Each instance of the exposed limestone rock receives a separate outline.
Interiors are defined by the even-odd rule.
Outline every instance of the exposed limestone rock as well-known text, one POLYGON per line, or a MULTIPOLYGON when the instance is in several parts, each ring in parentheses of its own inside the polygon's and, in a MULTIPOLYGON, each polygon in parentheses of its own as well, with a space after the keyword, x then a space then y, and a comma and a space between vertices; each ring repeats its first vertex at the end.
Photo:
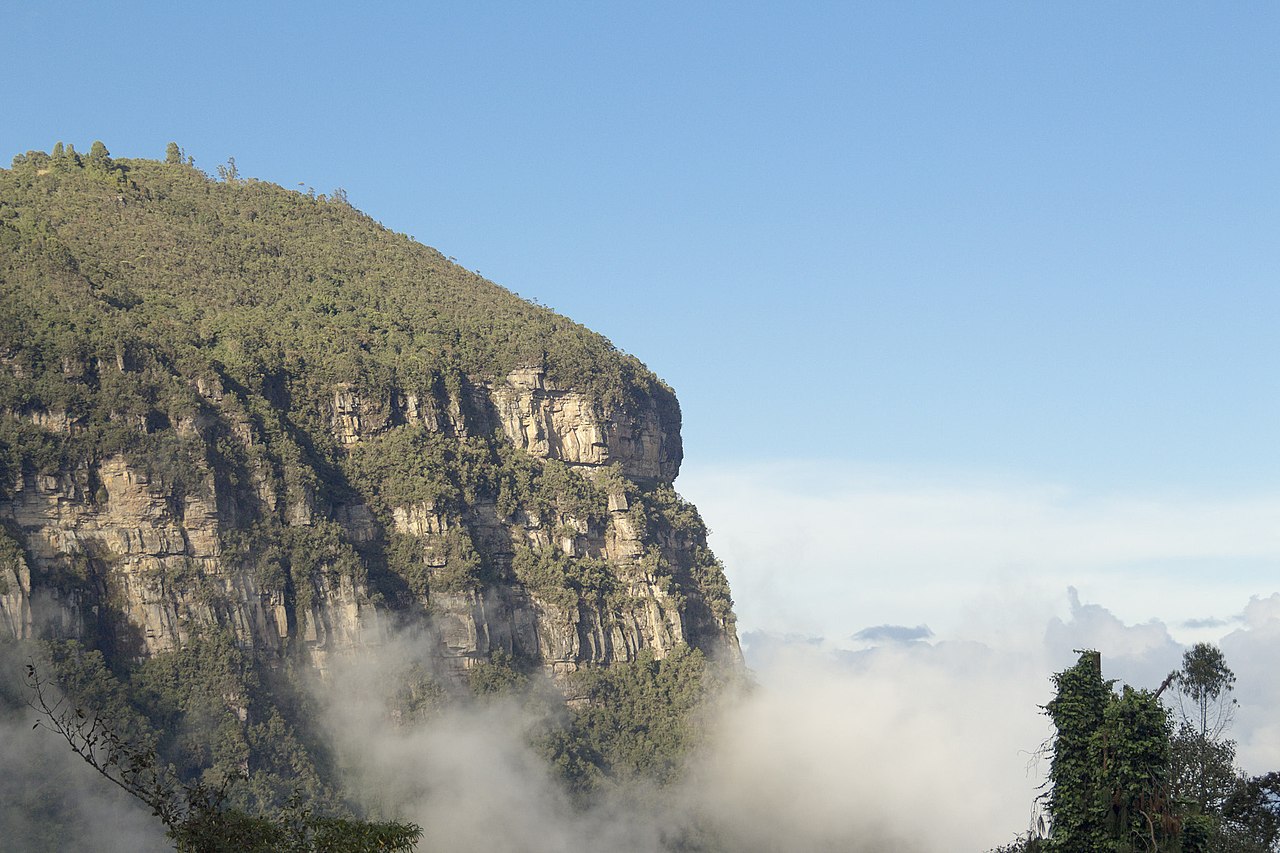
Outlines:
POLYGON ((466 381, 456 393, 440 388, 436 394, 424 395, 388 388, 373 396, 359 392, 347 383, 335 386, 329 406, 330 424, 334 436, 340 445, 349 446, 403 424, 421 425, 433 431, 452 436, 476 435, 487 432, 490 418, 486 417, 487 399, 481 389, 466 381))
POLYGON ((32 592, 30 568, 24 555, 19 552, 19 546, 14 541, 11 553, 5 555, 6 559, 0 559, 0 630, 6 629, 13 637, 24 638, 33 636, 31 596, 32 592))
MULTIPOLYGON (((413 538, 431 591, 400 607, 397 619, 428 617, 446 667, 461 672, 500 649, 524 660, 539 660, 553 675, 631 658, 645 648, 661 657, 684 641, 716 654, 738 655, 732 622, 713 623, 699 613, 698 591, 671 592, 671 578, 653 574, 654 533, 645 528, 608 466, 633 482, 671 482, 680 463, 680 440, 653 402, 634 411, 604 412, 580 392, 549 385, 540 369, 523 369, 492 386, 465 381, 452 392, 438 382, 432 394, 407 394, 393 388, 371 396, 344 385, 334 389, 327 414, 337 444, 347 448, 399 427, 413 424, 451 437, 501 434, 530 455, 562 462, 609 485, 607 505, 593 521, 559 510, 523 508, 505 517, 490 500, 478 500, 462 513, 426 501, 391 507, 385 521, 358 495, 326 508, 307 479, 284 488, 257 425, 217 378, 197 379, 192 386, 207 407, 175 419, 170 428, 192 442, 210 442, 215 434, 232 437, 247 453, 238 491, 205 465, 197 489, 157 481, 119 454, 72 471, 19 477, 0 504, 0 521, 20 545, 21 558, 0 567, 0 624, 13 635, 111 633, 119 651, 134 658, 173 650, 212 626, 231 633, 242 647, 280 656, 292 645, 307 650, 313 665, 325 669, 333 655, 385 640, 391 616, 363 574, 324 570, 291 592, 248 569, 245 532, 267 517, 287 529, 329 525, 353 551, 382 548, 390 534, 413 538), (558 589, 547 597, 513 579, 510 566, 519 548, 601 562, 617 580, 606 601, 558 589), (484 555, 496 577, 479 588, 455 589, 441 580, 459 543, 484 555)), ((695 543, 661 540, 657 547, 669 565, 693 566, 695 543)), ((68 434, 76 425, 64 415, 26 415, 27 421, 51 433, 68 434)))
POLYGON ((535 456, 555 459, 575 465, 598 466, 620 463, 625 474, 633 478, 670 481, 677 475, 682 453, 678 434, 665 431, 660 414, 652 404, 637 415, 620 412, 600 412, 592 402, 575 390, 558 388, 548 383, 541 369, 525 368, 514 372, 491 390, 490 395, 503 431, 514 445, 535 456))
MULTIPOLYGON (((244 647, 281 651, 289 621, 279 593, 266 593, 222 551, 219 515, 213 496, 189 495, 176 507, 172 495, 117 455, 102 462, 94 473, 100 488, 89 497, 86 476, 38 477, 21 485, 12 501, 2 506, 4 520, 20 532, 34 571, 24 569, 0 600, 0 609, 14 636, 32 637, 35 627, 31 613, 32 578, 44 583, 53 602, 54 617, 78 637, 86 629, 75 613, 82 587, 98 591, 108 607, 117 610, 131 630, 125 640, 129 654, 144 655, 175 649, 188 639, 192 631, 215 626, 231 630, 244 647)), ((348 645, 359 640, 360 597, 349 580, 332 589, 319 589, 312 610, 301 615, 303 639, 322 648, 337 640, 348 645)), ((102 612, 93 614, 104 620, 112 617, 102 612)))

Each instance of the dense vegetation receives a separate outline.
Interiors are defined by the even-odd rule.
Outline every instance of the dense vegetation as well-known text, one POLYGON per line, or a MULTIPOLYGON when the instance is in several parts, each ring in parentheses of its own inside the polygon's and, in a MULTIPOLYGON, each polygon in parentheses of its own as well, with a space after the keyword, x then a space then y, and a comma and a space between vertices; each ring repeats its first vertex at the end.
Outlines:
POLYGON ((5 357, 31 371, 20 387, 5 390, 51 410, 86 401, 83 385, 93 377, 66 375, 62 365, 120 358, 194 370, 223 371, 248 389, 284 393, 303 406, 340 381, 371 390, 394 386, 409 392, 430 390, 431 383, 502 377, 519 365, 543 365, 551 379, 591 391, 602 405, 626 405, 637 394, 671 395, 639 362, 584 328, 451 263, 437 252, 383 228, 341 198, 304 195, 268 183, 229 176, 219 183, 186 163, 86 158, 57 152, 20 155, 0 177, 0 254, 3 258, 6 312, 0 338, 16 348, 5 357))
POLYGON ((1052 744, 1048 791, 1042 796, 1049 823, 993 853, 1139 853, 1268 853, 1280 847, 1280 773, 1249 777, 1234 767, 1235 743, 1225 736, 1235 702, 1231 695, 1235 678, 1218 648, 1199 643, 1184 654, 1183 665, 1154 692, 1124 685, 1116 692, 1114 680, 1103 680, 1100 653, 1084 650, 1076 665, 1053 676, 1056 697, 1044 707, 1056 730, 1052 744))
MULTIPOLYGON (((57 478, 86 506, 109 505, 98 466, 116 456, 147 477, 178 519, 192 496, 216 501, 223 559, 253 580, 257 594, 283 601, 290 618, 283 651, 248 646, 226 625, 199 626, 178 648, 150 655, 118 608, 108 553, 77 553, 39 569, 36 584, 79 608, 80 642, 57 637, 33 652, 71 701, 111 722, 112 730, 149 755, 186 791, 222 791, 216 812, 279 822, 287 804, 302 802, 311 825, 363 817, 358 797, 340 779, 339 760, 315 726, 316 701, 297 674, 306 654, 296 624, 325 591, 349 581, 369 606, 400 615, 427 611, 432 600, 510 586, 569 613, 580 605, 608 614, 633 606, 625 578, 599 554, 558 547, 555 537, 603 539, 611 526, 610 500, 622 499, 645 552, 635 570, 703 621, 732 621, 729 591, 698 514, 665 482, 633 482, 616 466, 587 475, 556 460, 535 458, 512 447, 476 401, 518 367, 535 367, 557 385, 583 393, 599 415, 653 411, 675 436, 680 412, 670 388, 599 335, 505 290, 355 210, 341 193, 316 196, 241 177, 231 161, 213 180, 171 143, 164 161, 113 158, 100 142, 85 156, 61 144, 18 156, 0 175, 0 507, 37 477, 57 478), (382 420, 353 446, 334 436, 334 398, 338 392, 366 400, 382 420), (550 530, 546 546, 496 542, 486 532, 489 519, 550 530), (398 531, 393 514, 410 505, 430 508, 444 529, 430 536, 398 531), (370 536, 355 539, 340 519, 354 505, 371 513, 370 536)), ((633 663, 583 672, 570 687, 586 700, 568 710, 558 693, 530 737, 580 797, 630 778, 671 780, 697 728, 697 714, 720 678, 698 649, 681 647, 662 661, 644 652, 633 663)), ((468 672, 474 695, 543 695, 536 650, 500 647, 468 672)), ((405 679, 392 719, 421 721, 445 705, 484 701, 426 671, 405 679)), ((192 593, 214 613, 231 612, 227 586, 192 566, 167 564, 153 581, 192 593)), ((23 562, 22 530, 0 512, 0 584, 23 562)))

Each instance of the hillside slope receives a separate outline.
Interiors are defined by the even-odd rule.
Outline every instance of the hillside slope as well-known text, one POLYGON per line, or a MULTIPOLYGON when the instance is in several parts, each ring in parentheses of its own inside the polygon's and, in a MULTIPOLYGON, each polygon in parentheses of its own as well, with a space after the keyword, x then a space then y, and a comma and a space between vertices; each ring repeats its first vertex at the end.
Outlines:
MULTIPOLYGON (((637 361, 594 333, 449 262, 438 252, 388 230, 344 202, 225 175, 217 182, 182 161, 114 160, 97 145, 91 154, 28 152, 0 173, 0 621, 15 638, 62 637, 96 650, 121 683, 161 668, 204 665, 186 658, 207 647, 243 668, 326 670, 337 657, 384 643, 395 629, 414 624, 429 630, 439 670, 458 674, 495 664, 562 677, 588 667, 662 658, 686 646, 734 665, 739 659, 728 587, 697 512, 671 488, 682 458, 679 408, 672 391, 637 361)), ((266 715, 232 689, 223 700, 245 733, 266 715)))

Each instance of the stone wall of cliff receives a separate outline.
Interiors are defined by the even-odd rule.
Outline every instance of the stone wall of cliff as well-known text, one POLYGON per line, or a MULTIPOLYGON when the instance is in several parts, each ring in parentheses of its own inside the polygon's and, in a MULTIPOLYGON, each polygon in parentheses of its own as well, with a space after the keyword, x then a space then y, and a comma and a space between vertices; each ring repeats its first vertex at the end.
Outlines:
MULTIPOLYGON (((232 632, 242 647, 275 656, 296 648, 322 669, 333 655, 380 643, 398 622, 430 623, 443 662, 462 670, 500 650, 559 675, 589 665, 632 660, 644 648, 661 657, 683 642, 730 661, 739 655, 728 599, 705 576, 720 576, 699 521, 673 521, 671 482, 681 462, 679 424, 656 402, 611 411, 571 388, 556 387, 538 368, 522 368, 497 382, 460 382, 452 392, 439 383, 425 394, 392 387, 358 391, 345 383, 333 386, 322 408, 329 435, 274 440, 251 410, 266 403, 209 376, 192 383, 199 408, 163 427, 197 447, 195 482, 167 482, 121 452, 66 470, 17 473, 0 502, 0 522, 13 546, 0 569, 0 624, 19 637, 54 635, 99 638, 127 657, 176 650, 194 633, 214 628, 232 632), (394 496, 345 478, 341 488, 325 487, 345 458, 398 431, 442 440, 498 445, 527 458, 531 477, 544 476, 546 465, 587 499, 570 507, 557 498, 534 505, 481 492, 462 503, 431 499, 397 502, 394 496), (278 527, 271 542, 299 541, 313 563, 305 567, 295 551, 282 568, 261 531, 278 527), (339 449, 324 473, 317 451, 286 452, 324 439, 339 449), (474 565, 465 583, 448 579, 461 550, 474 565)), ((42 411, 6 414, 55 437, 79 429, 74 415, 42 411)))

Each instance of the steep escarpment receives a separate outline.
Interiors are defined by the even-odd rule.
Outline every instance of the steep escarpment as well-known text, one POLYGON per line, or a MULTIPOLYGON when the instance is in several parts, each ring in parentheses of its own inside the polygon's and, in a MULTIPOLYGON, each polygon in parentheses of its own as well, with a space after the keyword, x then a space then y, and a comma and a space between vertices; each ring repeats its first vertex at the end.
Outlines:
POLYGON ((300 793, 312 807, 340 813, 362 799, 341 777, 342 756, 319 722, 313 683, 360 662, 390 673, 383 726, 431 715, 440 703, 550 681, 559 687, 537 746, 576 791, 637 773, 665 779, 693 731, 688 716, 706 684, 740 665, 731 599, 700 517, 672 488, 682 459, 679 407, 671 390, 636 360, 590 331, 450 263, 439 253, 389 231, 345 203, 226 175, 216 182, 182 161, 113 160, 97 145, 93 157, 31 151, 0 172, 0 642, 48 640, 40 654, 69 694, 118 720, 190 782, 246 778, 231 794, 246 808, 270 810, 300 793), (645 697, 604 716, 593 710, 621 691, 645 697), (413 637, 408 658, 382 652, 413 637))
POLYGON ((434 626, 440 657, 461 671, 498 653, 558 674, 689 646, 731 660, 737 652, 727 589, 696 512, 671 490, 682 456, 679 409, 672 392, 636 361, 591 332, 446 261, 440 254, 384 229, 339 199, 313 198, 256 181, 213 181, 187 164, 106 160, 90 163, 32 152, 0 175, 0 518, 4 530, 0 617, 16 636, 65 635, 101 646, 122 661, 171 652, 212 631, 227 632, 242 649, 325 667, 331 655, 382 641, 393 624, 417 619, 434 626))

